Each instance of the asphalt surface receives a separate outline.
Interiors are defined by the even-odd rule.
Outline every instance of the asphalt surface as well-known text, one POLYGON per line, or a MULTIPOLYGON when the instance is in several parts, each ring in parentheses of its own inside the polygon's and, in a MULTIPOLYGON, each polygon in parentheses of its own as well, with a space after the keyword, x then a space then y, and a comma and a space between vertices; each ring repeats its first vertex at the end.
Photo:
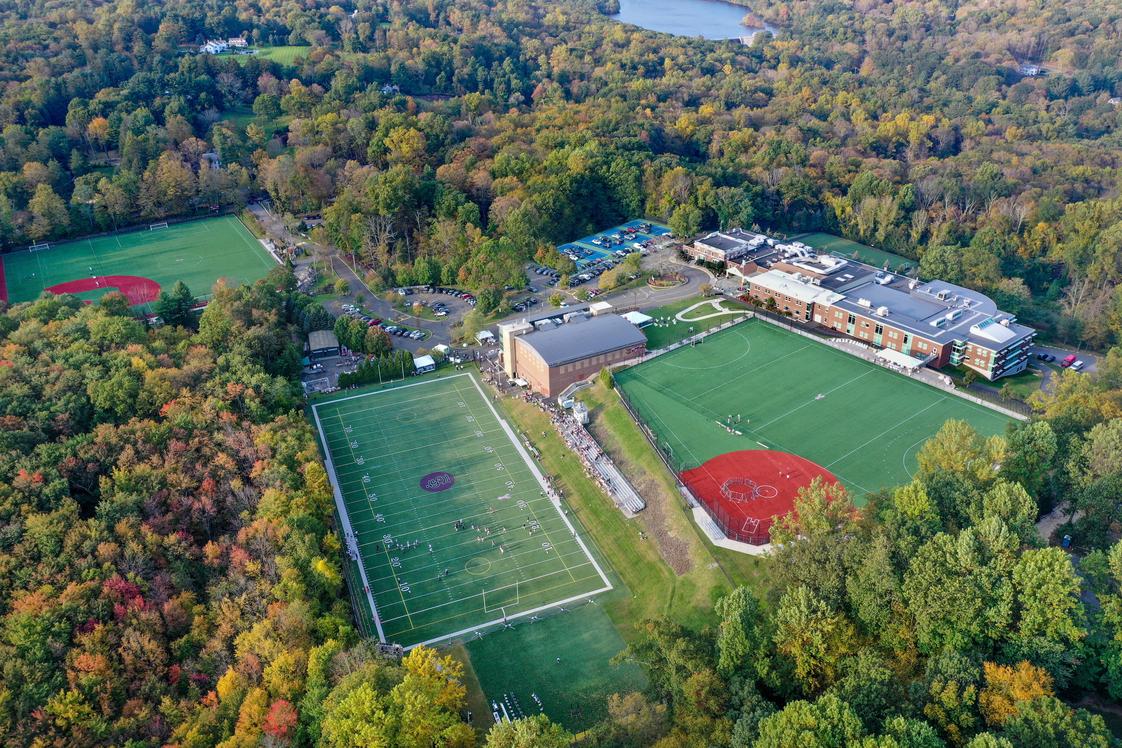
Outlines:
MULTIPOLYGON (((392 337, 395 348, 413 351, 423 348, 427 350, 438 344, 453 345, 452 328, 469 308, 466 303, 447 295, 416 293, 405 298, 409 301, 443 301, 452 311, 447 317, 431 320, 400 311, 380 295, 373 292, 345 261, 343 253, 332 247, 320 248, 319 254, 327 254, 335 273, 348 282, 350 293, 326 302, 325 306, 335 316, 343 315, 343 304, 353 304, 363 307, 375 316, 409 328, 424 330, 428 335, 422 340, 392 337)), ((607 301, 617 307, 645 310, 699 295, 703 285, 715 283, 712 277, 706 270, 682 264, 671 247, 667 246, 656 250, 642 260, 644 270, 677 270, 685 279, 685 284, 671 288, 655 289, 645 286, 599 295, 595 301, 607 301)), ((306 236, 288 231, 281 219, 260 203, 253 203, 248 209, 277 243, 303 247, 304 251, 294 262, 297 266, 316 264, 317 245, 306 236)), ((549 308, 548 297, 559 290, 569 304, 579 303, 575 293, 584 288, 595 288, 598 278, 569 290, 545 286, 541 277, 527 271, 528 283, 538 288, 537 293, 521 292, 514 297, 518 299, 533 295, 542 301, 528 312, 512 313, 492 323, 488 328, 494 332, 499 322, 511 321, 549 308)))

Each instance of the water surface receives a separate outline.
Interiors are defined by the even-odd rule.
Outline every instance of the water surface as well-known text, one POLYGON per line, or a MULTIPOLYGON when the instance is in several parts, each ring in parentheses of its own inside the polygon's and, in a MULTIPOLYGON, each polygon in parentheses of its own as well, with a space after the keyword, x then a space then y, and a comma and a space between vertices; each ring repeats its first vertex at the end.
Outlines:
POLYGON ((620 12, 609 17, 621 22, 635 25, 649 30, 681 36, 698 37, 716 40, 750 37, 766 29, 742 25, 743 19, 750 9, 718 0, 619 0, 620 12))

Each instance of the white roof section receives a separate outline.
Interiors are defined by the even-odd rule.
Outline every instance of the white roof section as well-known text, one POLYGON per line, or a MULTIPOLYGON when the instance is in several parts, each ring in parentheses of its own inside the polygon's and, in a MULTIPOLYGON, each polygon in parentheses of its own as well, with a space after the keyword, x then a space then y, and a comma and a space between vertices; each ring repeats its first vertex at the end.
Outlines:
POLYGON ((637 327, 641 327, 652 322, 654 318, 639 311, 631 311, 621 315, 623 318, 637 327))
POLYGON ((435 367, 436 363, 431 354, 419 357, 414 357, 414 365, 417 370, 425 367, 435 367))
POLYGON ((778 270, 770 270, 764 273, 750 277, 751 284, 789 297, 804 303, 832 304, 844 298, 844 296, 804 281, 798 278, 793 274, 778 270))
POLYGON ((475 339, 481 343, 494 340, 495 338, 494 334, 488 330, 481 330, 475 334, 475 339))
POLYGON ((970 334, 984 339, 999 345, 1002 345, 1017 337, 1017 332, 1011 329, 1006 325, 993 318, 989 318, 981 322, 970 327, 970 334))
POLYGON ((445 344, 437 344, 432 347, 432 350, 439 353, 444 354, 451 350, 449 346, 445 344))
POLYGON ((898 351, 887 348, 877 351, 876 358, 884 360, 906 369, 918 369, 925 365, 924 361, 898 351))
POLYGON ((607 312, 613 309, 613 305, 605 301, 601 301, 590 304, 589 309, 590 312, 593 316, 607 312))

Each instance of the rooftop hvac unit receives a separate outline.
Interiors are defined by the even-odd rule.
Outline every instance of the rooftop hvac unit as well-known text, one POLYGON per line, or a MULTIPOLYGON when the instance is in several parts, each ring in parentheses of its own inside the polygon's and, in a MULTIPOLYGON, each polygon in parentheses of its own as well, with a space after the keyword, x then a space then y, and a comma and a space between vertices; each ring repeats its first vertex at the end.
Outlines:
POLYGON ((858 298, 857 303, 860 306, 867 308, 871 308, 872 304, 870 300, 863 298, 858 298))
POLYGON ((919 281, 915 279, 913 279, 909 281, 908 286, 909 290, 915 290, 918 285, 919 285, 919 281))
POLYGON ((1010 323, 1009 319, 1001 319, 998 323, 1006 327, 1010 327, 1010 323))
POLYGON ((963 313, 961 309, 957 309, 951 311, 944 316, 949 321, 953 321, 961 317, 963 313))
POLYGON ((936 294, 936 298, 942 300, 946 300, 949 295, 949 291, 946 289, 940 289, 936 294))
POLYGON ((940 328, 945 324, 946 320, 944 317, 939 317, 932 320, 928 323, 933 327, 940 328))
POLYGON ((889 308, 886 306, 881 306, 876 309, 876 314, 881 317, 887 317, 889 313, 889 308))
POLYGON ((877 282, 881 285, 887 285, 891 283, 894 279, 893 275, 889 274, 885 274, 880 277, 878 277, 877 282))

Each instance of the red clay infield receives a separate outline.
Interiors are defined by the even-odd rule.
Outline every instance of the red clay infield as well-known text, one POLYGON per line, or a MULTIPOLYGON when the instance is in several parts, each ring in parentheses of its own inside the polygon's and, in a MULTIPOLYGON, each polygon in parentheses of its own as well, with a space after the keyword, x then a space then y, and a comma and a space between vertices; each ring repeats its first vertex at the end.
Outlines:
POLYGON ((768 450, 742 450, 717 456, 697 467, 681 472, 681 479, 730 539, 757 545, 770 543, 770 531, 775 517, 785 515, 793 509, 798 489, 808 485, 818 476, 830 484, 838 480, 828 471, 815 463, 793 454, 768 450))
POLYGON ((160 285, 154 280, 144 277, 128 275, 107 275, 94 278, 86 278, 59 283, 44 289, 55 294, 74 294, 102 289, 114 288, 124 294, 132 306, 154 301, 159 297, 160 285))

